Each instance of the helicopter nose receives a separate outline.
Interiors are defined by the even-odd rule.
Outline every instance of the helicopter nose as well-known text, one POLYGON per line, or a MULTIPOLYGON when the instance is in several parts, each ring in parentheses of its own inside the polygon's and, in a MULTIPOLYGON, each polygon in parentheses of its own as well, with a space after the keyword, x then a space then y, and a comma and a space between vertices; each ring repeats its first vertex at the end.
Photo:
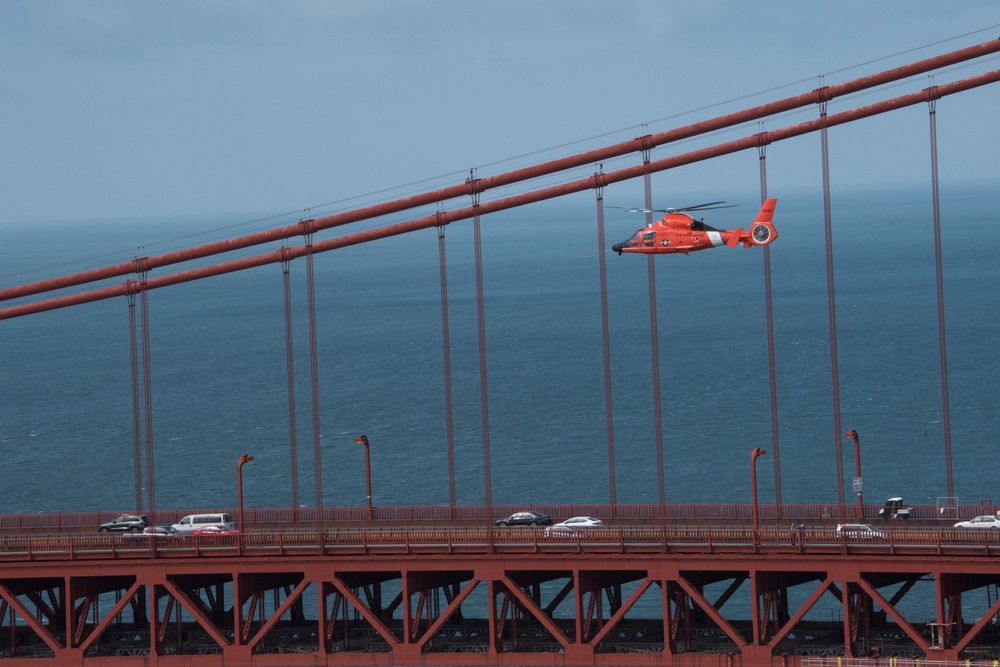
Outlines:
POLYGON ((620 256, 623 252, 623 248, 626 242, 623 242, 612 245, 611 249, 615 252, 617 252, 620 256))

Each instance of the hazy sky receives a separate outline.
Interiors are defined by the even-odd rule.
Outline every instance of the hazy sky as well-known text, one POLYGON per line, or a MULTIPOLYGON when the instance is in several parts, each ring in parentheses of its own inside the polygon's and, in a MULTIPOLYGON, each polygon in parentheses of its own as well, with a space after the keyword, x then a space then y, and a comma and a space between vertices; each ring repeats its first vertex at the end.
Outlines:
MULTIPOLYGON (((1000 37, 1000 5, 993 0, 812 2, 794 1, 409 1, 239 1, 0 1, 0 222, 145 216, 283 212, 348 200, 369 203, 374 193, 417 182, 388 196, 459 181, 475 166, 482 176, 682 125, 816 88, 821 74, 831 84, 1000 37)), ((831 133, 832 178, 839 183, 891 182, 927 178, 927 105, 831 133)), ((1000 83, 937 103, 942 179, 998 179, 1000 83)), ((773 186, 817 182, 818 137, 811 136, 786 149, 773 146, 773 186)), ((746 187, 757 177, 745 158, 672 176, 671 188, 725 189, 735 172, 745 171, 746 187)), ((928 84, 924 80, 853 100, 830 112, 918 90, 928 84)), ((994 59, 935 78, 938 84, 1000 67, 994 59)), ((767 123, 772 129, 813 119, 816 109, 767 123)), ((756 131, 751 129, 713 139, 726 142, 756 131)))

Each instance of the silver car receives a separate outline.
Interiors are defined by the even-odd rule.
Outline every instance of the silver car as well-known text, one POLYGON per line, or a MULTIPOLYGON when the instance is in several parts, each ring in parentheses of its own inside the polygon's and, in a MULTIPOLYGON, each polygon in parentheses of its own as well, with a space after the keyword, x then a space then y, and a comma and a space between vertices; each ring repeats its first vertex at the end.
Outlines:
POLYGON ((969 520, 959 522, 954 524, 954 529, 1000 529, 1000 518, 994 515, 981 515, 969 520))
POLYGON ((836 529, 838 537, 843 537, 851 539, 884 539, 888 537, 887 531, 876 528, 870 524, 858 523, 850 524, 838 524, 836 529))

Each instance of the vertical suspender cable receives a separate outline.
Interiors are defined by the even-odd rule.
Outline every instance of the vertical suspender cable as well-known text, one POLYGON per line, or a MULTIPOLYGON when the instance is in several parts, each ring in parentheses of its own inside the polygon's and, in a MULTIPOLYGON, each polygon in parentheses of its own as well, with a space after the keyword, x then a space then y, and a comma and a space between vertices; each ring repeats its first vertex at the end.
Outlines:
POLYGON ((144 402, 145 416, 146 457, 147 487, 148 500, 147 505, 151 521, 155 522, 155 498, 152 411, 151 382, 151 370, 148 307, 148 292, 145 288, 146 273, 144 269, 140 274, 140 291, 141 341, 143 365, 144 402))
MULTIPOLYGON (((828 311, 832 386, 832 395, 836 468, 836 485, 838 493, 839 517, 844 517, 846 513, 844 482, 844 470, 842 454, 839 385, 838 352, 837 339, 832 236, 832 219, 830 197, 830 185, 828 135, 828 127, 824 121, 821 127, 822 171, 826 259, 828 311)), ((820 104, 820 117, 825 120, 827 114, 827 101, 825 97, 820 104)))
POLYGON ((319 414, 319 386, 317 348, 315 293, 314 260, 312 249, 312 230, 309 221, 303 221, 303 230, 306 246, 308 250, 306 256, 307 278, 307 303, 309 328, 312 419, 314 466, 315 503, 320 524, 324 524, 324 515, 322 481, 322 465, 320 421, 319 414))
POLYGON ((444 388, 445 395, 446 439, 448 466, 449 494, 449 512, 453 513, 457 503, 455 467, 453 405, 450 346, 446 253, 444 225, 437 225, 438 238, 442 333, 444 388))
POLYGON ((606 267, 606 256, 603 189, 600 170, 595 175, 595 185, 597 216, 598 250, 601 303, 601 312, 605 401, 608 456, 609 501, 611 505, 612 518, 617 515, 617 507, 615 453, 610 348, 607 280, 606 267))
MULTIPOLYGON (((770 254, 770 245, 763 247, 763 263, 765 294, 765 311, 767 339, 770 407, 773 461, 775 502, 777 507, 781 508, 782 502, 780 471, 780 462, 777 389, 772 301, 772 292, 770 254)), ((766 146, 768 142, 766 132, 762 132, 758 135, 759 141, 758 147, 761 195, 762 204, 767 198, 766 155, 766 146)))
POLYGON ((133 433, 135 488, 135 504, 136 512, 141 514, 143 509, 142 482, 142 446, 141 423, 141 412, 139 400, 139 371, 135 311, 135 293, 130 291, 127 296, 130 344, 131 383, 132 395, 133 433))
MULTIPOLYGON (((290 282, 290 262, 287 258, 282 263, 284 307, 286 350, 287 394, 288 406, 291 492, 293 513, 299 509, 297 459, 297 434, 294 365, 292 314, 290 282)), ((281 252, 285 252, 284 245, 281 252)))
MULTIPOLYGON (((650 253, 647 257, 647 268, 649 299, 651 354, 651 365, 655 438, 658 499, 661 513, 666 500, 665 496, 664 457, 659 356, 654 255, 650 253)), ((647 226, 652 225, 652 207, 650 157, 650 149, 646 147, 642 150, 643 164, 646 168, 643 174, 647 226)))
POLYGON ((936 277, 938 328, 941 381, 944 448, 946 472, 947 495, 953 498, 954 492, 950 424, 950 412, 948 380, 946 334, 944 300, 942 251, 941 237, 936 122, 936 86, 928 88, 931 156, 933 219, 936 277))
POLYGON ((473 218, 478 334, 478 341, 482 427, 484 490, 485 504, 488 518, 492 518, 492 490, 490 460, 490 437, 488 402, 488 385, 486 351, 485 315, 482 257, 481 228, 479 211, 480 197, 477 180, 471 173, 468 182, 474 213, 473 218))

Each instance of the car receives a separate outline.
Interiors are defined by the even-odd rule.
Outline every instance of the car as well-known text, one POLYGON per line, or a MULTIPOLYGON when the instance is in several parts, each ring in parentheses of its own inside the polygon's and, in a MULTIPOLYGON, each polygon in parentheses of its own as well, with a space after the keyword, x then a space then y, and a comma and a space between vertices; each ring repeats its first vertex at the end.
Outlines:
POLYGON ((184 517, 178 522, 173 524, 173 528, 179 532, 184 533, 189 533, 201 528, 212 526, 217 526, 229 530, 235 529, 236 527, 231 514, 218 512, 220 513, 209 513, 190 515, 184 517))
POLYGON ((99 532, 134 532, 138 533, 145 529, 149 524, 148 516, 142 515, 120 515, 110 522, 104 523, 99 526, 99 532))
POLYGON ((838 524, 836 530, 838 537, 843 537, 851 539, 884 539, 888 537, 888 532, 874 527, 870 524, 858 523, 853 523, 849 524, 838 524))
POLYGON ((190 531, 188 534, 194 536, 209 536, 232 535, 240 535, 240 530, 228 528, 221 526, 211 525, 213 526, 207 526, 190 531))
POLYGON ((981 515, 968 520, 955 523, 953 527, 956 529, 1000 529, 1000 518, 994 515, 981 515))
POLYGON ((553 523, 551 517, 543 513, 531 511, 524 511, 515 513, 505 519, 500 519, 495 522, 495 526, 527 526, 550 525, 553 523))
POLYGON ((603 527, 604 523, 601 519, 587 516, 577 516, 564 520, 561 524, 577 528, 582 527, 594 528, 603 527))
POLYGON ((168 525, 163 525, 159 526, 148 526, 140 532, 127 532, 126 536, 143 537, 169 538, 176 537, 181 534, 180 533, 168 525))
POLYGON ((576 527, 565 523, 560 523, 545 527, 544 534, 545 538, 579 539, 587 537, 589 533, 586 527, 580 526, 576 527))

